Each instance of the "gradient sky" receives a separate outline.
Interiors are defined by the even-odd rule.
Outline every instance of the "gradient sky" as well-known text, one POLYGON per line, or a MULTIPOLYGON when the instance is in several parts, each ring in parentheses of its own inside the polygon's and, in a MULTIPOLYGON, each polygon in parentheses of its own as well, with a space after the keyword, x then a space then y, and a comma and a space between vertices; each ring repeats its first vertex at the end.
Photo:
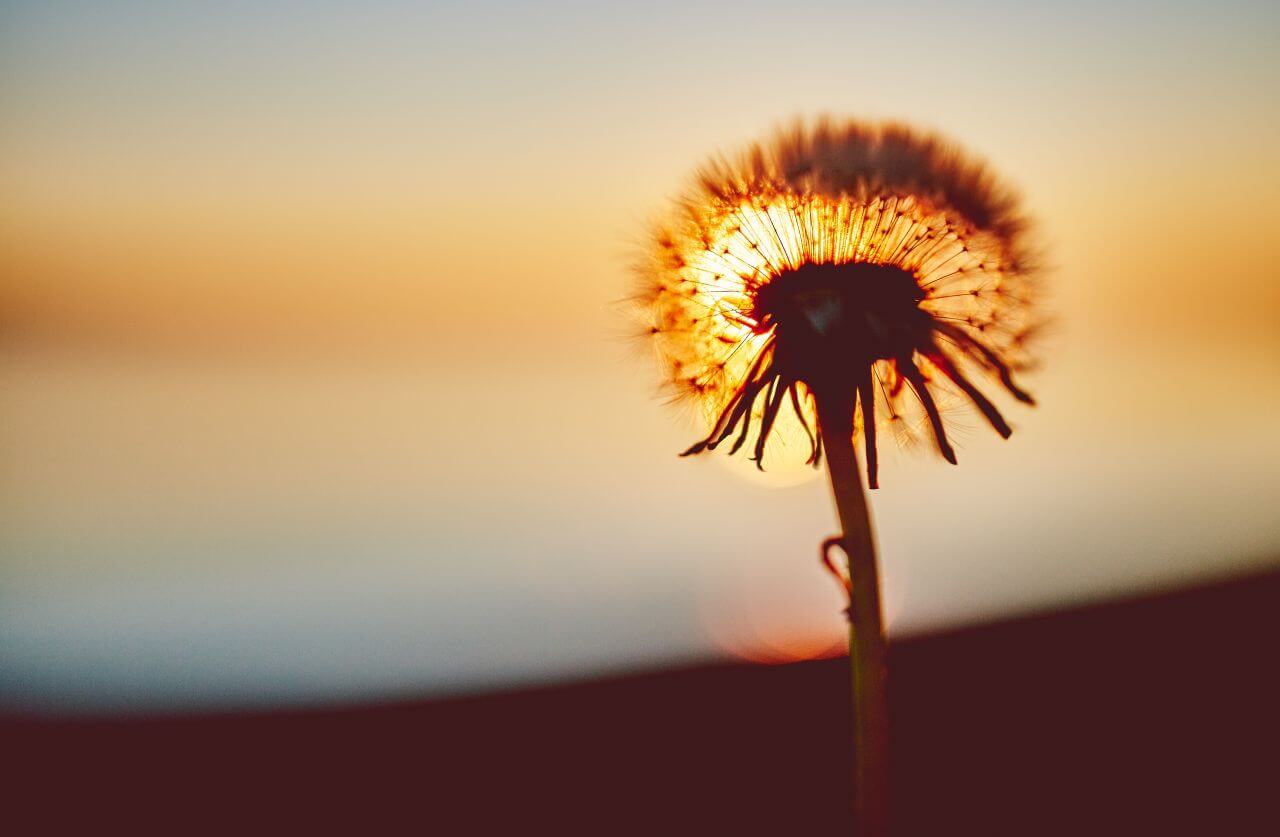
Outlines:
POLYGON ((1042 406, 1008 411, 1017 433, 1006 443, 974 424, 960 436, 960 468, 921 454, 888 453, 873 502, 882 546, 889 631, 899 634, 1167 586, 1271 564, 1280 558, 1280 270, 1269 246, 1280 237, 1280 13, 1274 3, 643 3, 40 3, 0 5, 0 701, 46 707, 223 706, 451 691, 721 653, 781 660, 839 647, 840 597, 818 568, 816 544, 836 527, 823 482, 788 472, 758 479, 738 462, 677 460, 698 427, 655 396, 659 370, 626 337, 627 270, 647 225, 708 153, 735 148, 793 117, 823 113, 902 119, 944 131, 992 161, 1024 194, 1049 258, 1046 304, 1057 320, 1029 384, 1042 406))

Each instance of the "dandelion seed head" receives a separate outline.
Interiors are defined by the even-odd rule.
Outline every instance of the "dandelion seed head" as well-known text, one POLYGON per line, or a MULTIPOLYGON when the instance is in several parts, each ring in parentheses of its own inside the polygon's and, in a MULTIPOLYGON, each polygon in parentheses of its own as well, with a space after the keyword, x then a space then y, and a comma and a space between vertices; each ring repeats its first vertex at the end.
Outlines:
POLYGON ((1034 266, 1027 245, 1027 225, 1015 196, 982 164, 943 139, 898 125, 823 120, 797 124, 735 157, 714 159, 696 173, 691 188, 654 232, 649 252, 638 272, 647 315, 677 398, 693 402, 711 429, 687 454, 729 445, 733 451, 747 448, 762 467, 771 432, 808 437, 807 460, 816 465, 821 456, 813 394, 847 398, 859 406, 853 431, 864 438, 871 485, 876 485, 874 445, 878 427, 908 445, 926 433, 948 461, 956 459, 940 415, 946 406, 967 402, 1005 437, 1010 427, 973 381, 992 380, 1019 400, 1032 401, 1012 380, 1012 371, 1029 365, 1026 346, 1037 325, 1029 302, 1035 297, 1034 266))

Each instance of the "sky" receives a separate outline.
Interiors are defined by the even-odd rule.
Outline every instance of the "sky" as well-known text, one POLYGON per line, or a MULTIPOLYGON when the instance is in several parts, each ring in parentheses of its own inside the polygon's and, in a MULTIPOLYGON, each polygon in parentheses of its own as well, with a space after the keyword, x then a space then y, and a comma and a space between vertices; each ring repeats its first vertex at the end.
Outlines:
POLYGON ((1280 12, 1273 3, 645 3, 54 3, 0 4, 0 704, 54 711, 225 708, 443 694, 720 656, 781 662, 840 649, 840 594, 818 567, 817 544, 836 529, 824 481, 793 470, 757 477, 740 461, 676 458, 701 428, 658 395, 659 368, 628 336, 628 273, 649 228, 708 154, 732 150, 799 116, 891 118, 942 131, 984 157, 1022 192, 1048 263, 1042 304, 1054 320, 1028 384, 1040 406, 1007 410, 1016 432, 1007 443, 975 424, 958 436, 959 468, 922 453, 886 451, 874 507, 892 637, 1189 584, 1280 563, 1280 329, 1280 271, 1269 247, 1280 235, 1280 12))

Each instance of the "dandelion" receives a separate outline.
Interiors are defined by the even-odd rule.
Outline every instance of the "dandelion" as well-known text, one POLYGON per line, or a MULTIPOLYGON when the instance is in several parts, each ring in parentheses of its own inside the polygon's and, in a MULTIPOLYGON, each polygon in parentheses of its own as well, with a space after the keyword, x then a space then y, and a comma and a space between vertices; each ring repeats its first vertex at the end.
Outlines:
POLYGON ((664 361, 673 395, 691 401, 706 420, 709 432, 682 454, 691 455, 728 445, 730 454, 746 449, 763 470, 771 438, 788 431, 805 440, 806 461, 816 467, 826 459, 843 534, 824 543, 823 558, 849 595, 855 698, 855 803, 861 834, 881 834, 885 826, 887 743, 883 639, 874 544, 854 443, 861 439, 868 487, 878 488, 878 438, 888 434, 906 443, 927 439, 948 462, 957 462, 943 413, 967 404, 1004 438, 1012 428, 986 392, 996 388, 1029 405, 1033 399, 1013 378, 1027 364, 1026 345, 1035 325, 1030 311, 1034 276, 1018 201, 987 169, 946 141, 902 126, 825 121, 795 126, 732 160, 718 159, 703 168, 670 218, 658 228, 639 274, 646 328, 664 361), (829 553, 839 545, 849 561, 842 571, 829 553))

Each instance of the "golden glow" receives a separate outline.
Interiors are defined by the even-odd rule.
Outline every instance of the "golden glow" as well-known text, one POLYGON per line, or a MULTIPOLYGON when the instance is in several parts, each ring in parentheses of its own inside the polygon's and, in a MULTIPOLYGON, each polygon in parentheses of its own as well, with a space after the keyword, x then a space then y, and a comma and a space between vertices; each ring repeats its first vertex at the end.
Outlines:
MULTIPOLYGON (((762 351, 769 351, 771 330, 762 328, 750 315, 754 293, 784 272, 809 264, 868 263, 894 265, 913 274, 927 296, 921 304, 933 316, 982 334, 987 344, 1017 363, 1031 326, 1023 308, 1022 276, 999 237, 974 227, 956 212, 915 195, 888 193, 832 196, 766 187, 732 201, 711 199, 702 204, 685 202, 683 222, 661 231, 648 289, 653 336, 670 372, 670 384, 679 397, 691 398, 704 421, 713 425, 762 351)), ((912 443, 929 421, 892 362, 881 360, 875 364, 879 421, 903 443, 912 443)), ((796 453, 808 450, 806 428, 817 427, 812 398, 807 394, 780 413, 766 448, 772 462, 796 463, 796 453)), ((943 407, 961 403, 962 395, 943 386, 940 393, 943 407)), ((944 381, 926 357, 917 362, 930 382, 944 381)), ((753 426, 759 428, 764 399, 752 409, 753 426)))

